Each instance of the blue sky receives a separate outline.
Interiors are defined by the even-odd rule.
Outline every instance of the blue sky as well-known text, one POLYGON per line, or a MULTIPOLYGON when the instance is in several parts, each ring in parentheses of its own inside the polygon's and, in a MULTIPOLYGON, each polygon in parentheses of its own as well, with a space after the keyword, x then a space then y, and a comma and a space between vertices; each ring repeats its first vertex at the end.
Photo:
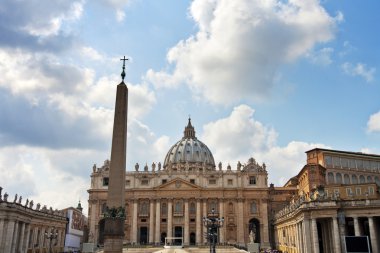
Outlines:
POLYGON ((210 148, 216 161, 236 168, 237 161, 245 162, 251 157, 267 164, 270 181, 279 186, 300 170, 305 161, 305 151, 317 147, 379 154, 380 129, 379 76, 380 40, 378 25, 380 21, 378 1, 308 0, 277 1, 219 0, 170 1, 114 0, 85 1, 81 0, 59 1, 44 0, 22 1, 5 0, 0 3, 0 184, 10 195, 17 194, 55 208, 75 206, 79 198, 87 208, 87 193, 93 164, 100 166, 110 155, 115 87, 120 81, 121 63, 119 59, 125 55, 129 57, 126 80, 129 88, 129 111, 127 171, 137 162, 141 164, 163 161, 167 151, 181 136, 190 114, 198 138, 210 148))

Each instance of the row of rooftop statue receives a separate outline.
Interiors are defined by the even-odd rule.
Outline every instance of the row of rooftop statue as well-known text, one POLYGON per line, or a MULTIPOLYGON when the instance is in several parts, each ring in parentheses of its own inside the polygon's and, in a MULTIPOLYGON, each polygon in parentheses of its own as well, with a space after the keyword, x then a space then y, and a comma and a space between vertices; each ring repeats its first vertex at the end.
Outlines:
MULTIPOLYGON (((251 169, 255 170, 259 172, 263 172, 266 171, 266 165, 264 162, 261 166, 256 162, 254 158, 250 158, 247 164, 241 164, 239 160, 236 167, 237 172, 238 171, 244 170, 246 169, 250 170, 251 169)), ((97 168, 96 164, 93 165, 93 172, 99 172, 105 170, 109 170, 110 162, 109 160, 105 160, 103 165, 101 168, 97 168)), ((161 171, 162 167, 161 161, 156 164, 154 161, 151 166, 151 170, 152 172, 156 171, 156 167, 157 167, 157 171, 161 171)), ((185 164, 181 166, 177 164, 176 166, 180 169, 189 170, 190 166, 189 162, 185 162, 185 164)), ((138 162, 135 165, 135 171, 139 171, 140 166, 138 162)), ((219 170, 222 170, 223 168, 222 162, 219 162, 218 167, 219 170)), ((149 168, 147 164, 145 164, 144 169, 145 172, 149 171, 149 168)), ((231 171, 231 167, 230 164, 228 164, 226 169, 231 171)), ((169 163, 167 167, 172 168, 171 163, 169 163)))
MULTIPOLYGON (((25 208, 33 209, 34 205, 34 201, 33 200, 29 201, 29 199, 26 199, 26 201, 24 205, 22 203, 22 196, 17 194, 16 193, 13 202, 7 200, 9 196, 7 192, 5 192, 3 196, 2 193, 3 188, 1 186, 0 189, 0 202, 13 203, 17 205, 27 207, 25 208)), ((60 216, 64 216, 64 215, 63 211, 59 211, 58 209, 55 210, 54 211, 52 207, 49 208, 49 210, 45 204, 41 209, 41 204, 39 203, 38 202, 34 210, 43 212, 60 216)))

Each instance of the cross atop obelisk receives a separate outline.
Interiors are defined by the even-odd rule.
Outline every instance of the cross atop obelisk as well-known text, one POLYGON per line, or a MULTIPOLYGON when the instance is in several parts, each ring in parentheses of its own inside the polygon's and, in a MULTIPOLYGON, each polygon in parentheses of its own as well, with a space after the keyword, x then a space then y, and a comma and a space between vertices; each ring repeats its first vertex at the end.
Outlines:
POLYGON ((128 100, 128 89, 124 82, 125 74, 125 61, 127 60, 124 55, 123 62, 123 69, 121 74, 122 82, 117 86, 115 108, 115 109, 111 155, 111 159, 109 175, 109 180, 107 202, 107 209, 104 220, 104 253, 121 253, 123 244, 124 234, 124 228, 125 212, 124 208, 125 198, 125 180, 126 162, 127 140, 127 122, 128 100))

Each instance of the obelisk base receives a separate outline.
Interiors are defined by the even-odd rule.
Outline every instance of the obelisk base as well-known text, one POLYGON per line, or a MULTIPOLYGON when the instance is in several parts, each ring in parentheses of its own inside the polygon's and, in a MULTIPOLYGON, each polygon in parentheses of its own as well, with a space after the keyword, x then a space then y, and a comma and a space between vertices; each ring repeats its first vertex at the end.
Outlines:
POLYGON ((104 218, 104 253, 122 253, 123 249, 124 229, 124 219, 122 218, 104 218))

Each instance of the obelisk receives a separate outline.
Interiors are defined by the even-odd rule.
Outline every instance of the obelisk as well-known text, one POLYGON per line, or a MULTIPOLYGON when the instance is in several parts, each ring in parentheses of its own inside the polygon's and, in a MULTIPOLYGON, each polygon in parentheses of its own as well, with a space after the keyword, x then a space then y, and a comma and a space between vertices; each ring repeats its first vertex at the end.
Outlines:
POLYGON ((125 74, 125 61, 127 60, 124 55, 123 62, 123 69, 121 75, 122 79, 121 83, 117 86, 115 108, 111 154, 111 159, 109 175, 109 180, 107 202, 107 210, 104 219, 104 253, 122 253, 124 234, 124 230, 125 212, 124 208, 125 198, 125 183, 127 136, 127 122, 128 100, 128 88, 124 82, 125 74))

